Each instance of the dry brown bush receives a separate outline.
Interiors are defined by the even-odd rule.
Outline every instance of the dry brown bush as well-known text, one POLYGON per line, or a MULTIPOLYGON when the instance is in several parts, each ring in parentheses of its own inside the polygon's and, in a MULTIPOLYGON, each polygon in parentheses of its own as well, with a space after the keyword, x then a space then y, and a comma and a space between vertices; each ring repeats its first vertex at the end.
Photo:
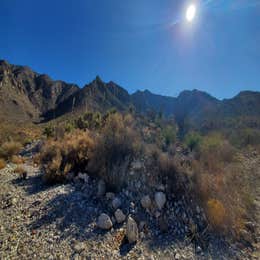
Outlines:
POLYGON ((0 159, 0 170, 6 167, 6 163, 4 159, 0 159))
POLYGON ((48 140, 43 147, 41 153, 40 157, 41 163, 44 173, 44 178, 47 182, 51 183, 62 182, 66 181, 66 177, 69 172, 73 172, 76 173, 80 171, 84 172, 89 162, 93 156, 94 146, 94 142, 92 138, 88 132, 76 131, 70 134, 66 134, 62 140, 48 140))
POLYGON ((12 141, 10 141, 2 144, 1 148, 1 152, 0 157, 7 159, 5 160, 10 160, 12 156, 17 155, 21 151, 22 147, 21 143, 12 141))

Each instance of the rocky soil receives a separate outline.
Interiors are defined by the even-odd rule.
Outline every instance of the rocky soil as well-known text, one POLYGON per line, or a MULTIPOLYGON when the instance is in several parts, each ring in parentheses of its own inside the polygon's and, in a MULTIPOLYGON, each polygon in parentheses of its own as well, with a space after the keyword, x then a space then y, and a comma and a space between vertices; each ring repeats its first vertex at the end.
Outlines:
MULTIPOLYGON (((164 195, 164 187, 160 184, 153 194, 149 194, 139 199, 139 195, 129 190, 124 190, 118 193, 113 193, 107 190, 104 184, 99 180, 93 179, 83 174, 76 178, 70 183, 65 185, 47 186, 42 180, 42 175, 38 168, 33 166, 28 159, 24 166, 28 173, 27 179, 23 179, 14 172, 15 165, 9 163, 6 168, 0 171, 0 259, 136 259, 259 259, 259 251, 257 251, 257 244, 253 247, 243 248, 240 243, 233 244, 211 233, 208 228, 203 212, 199 207, 195 207, 195 213, 189 206, 190 202, 183 199, 164 195), (196 229, 200 229, 199 234, 196 229)), ((257 203, 259 211, 259 199, 257 203)))

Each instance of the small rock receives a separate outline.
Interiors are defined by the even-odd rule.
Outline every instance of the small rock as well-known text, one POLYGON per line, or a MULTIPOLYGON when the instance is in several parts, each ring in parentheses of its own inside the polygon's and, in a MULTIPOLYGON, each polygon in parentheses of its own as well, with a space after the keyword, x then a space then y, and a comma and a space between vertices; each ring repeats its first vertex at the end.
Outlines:
POLYGON ((157 210, 154 214, 155 218, 159 218, 161 215, 162 214, 158 211, 157 210))
POLYGON ((155 195, 155 202, 159 210, 161 210, 164 206, 166 202, 166 197, 164 193, 162 192, 156 192, 155 195))
POLYGON ((118 209, 121 205, 122 204, 121 200, 117 197, 115 197, 112 201, 112 205, 114 209, 118 209))
POLYGON ((78 179, 83 180, 86 184, 88 182, 89 176, 85 173, 79 173, 78 175, 78 179))
POLYGON ((104 181, 105 180, 100 179, 102 180, 99 180, 98 185, 97 196, 100 197, 104 196, 106 192, 106 185, 104 181))
POLYGON ((106 195, 106 199, 110 200, 114 199, 115 195, 115 194, 111 192, 107 192, 106 195))
POLYGON ((129 243, 133 243, 137 241, 138 239, 139 234, 138 233, 138 229, 137 225, 135 221, 132 217, 129 217, 127 221, 126 231, 126 235, 129 242, 129 243))
POLYGON ((107 214, 103 213, 98 217, 97 226, 102 229, 107 230, 111 229, 113 225, 111 220, 109 216, 107 214))
POLYGON ((178 253, 176 253, 174 257, 176 260, 177 260, 181 259, 181 255, 178 253))
POLYGON ((142 169, 142 165, 141 161, 136 161, 131 164, 131 168, 134 170, 138 170, 142 169))
POLYGON ((118 224, 119 222, 119 224, 124 222, 126 218, 125 214, 121 211, 123 210, 117 209, 114 215, 115 215, 115 217, 118 224))
POLYGON ((200 254, 202 251, 201 247, 199 246, 197 246, 196 251, 197 254, 200 254))
POLYGON ((83 243, 79 242, 78 242, 74 244, 73 248, 76 253, 79 253, 83 251, 85 247, 83 243))
POLYGON ((151 207, 151 203, 152 203, 149 195, 145 195, 147 196, 142 197, 141 202, 142 207, 146 209, 149 209, 151 207))
POLYGON ((161 184, 162 185, 158 185, 156 189, 159 191, 165 191, 165 186, 161 184))

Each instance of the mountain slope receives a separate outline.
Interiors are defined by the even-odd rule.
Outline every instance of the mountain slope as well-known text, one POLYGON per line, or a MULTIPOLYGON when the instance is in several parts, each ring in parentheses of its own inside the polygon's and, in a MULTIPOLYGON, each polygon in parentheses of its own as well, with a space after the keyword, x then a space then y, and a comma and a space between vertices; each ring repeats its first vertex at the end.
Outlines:
POLYGON ((38 120, 41 115, 54 108, 60 103, 79 90, 77 86, 73 84, 68 84, 62 81, 54 81, 46 75, 41 75, 32 71, 29 67, 12 65, 5 61, 0 61, 0 102, 1 108, 0 117, 12 120, 38 120))
POLYGON ((11 120, 18 120, 39 121, 41 117, 45 121, 73 112, 78 113, 83 113, 89 110, 105 112, 107 109, 115 108, 120 111, 127 111, 132 105, 138 113, 145 113, 151 110, 161 112, 166 116, 174 116, 181 127, 203 128, 208 129, 221 126, 225 121, 231 120, 235 121, 242 118, 250 119, 250 124, 256 127, 260 127, 259 119, 260 115, 260 92, 246 91, 240 93, 232 99, 225 99, 221 101, 200 90, 182 91, 178 97, 171 97, 154 94, 147 90, 143 91, 138 91, 131 95, 123 88, 113 82, 105 83, 97 76, 95 80, 81 89, 74 84, 69 84, 62 81, 55 81, 46 75, 41 75, 24 66, 11 65, 5 61, 0 61, 0 104, 2 109, 0 111, 0 118, 11 120))

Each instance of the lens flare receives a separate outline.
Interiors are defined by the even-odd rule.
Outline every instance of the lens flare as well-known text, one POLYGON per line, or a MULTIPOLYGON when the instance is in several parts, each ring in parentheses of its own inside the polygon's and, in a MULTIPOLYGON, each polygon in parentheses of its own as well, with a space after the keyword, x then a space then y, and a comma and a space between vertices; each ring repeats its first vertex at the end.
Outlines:
POLYGON ((190 4, 192 5, 189 5, 186 11, 186 19, 188 22, 192 22, 192 21, 194 18, 196 14, 196 6, 194 4, 190 4))

